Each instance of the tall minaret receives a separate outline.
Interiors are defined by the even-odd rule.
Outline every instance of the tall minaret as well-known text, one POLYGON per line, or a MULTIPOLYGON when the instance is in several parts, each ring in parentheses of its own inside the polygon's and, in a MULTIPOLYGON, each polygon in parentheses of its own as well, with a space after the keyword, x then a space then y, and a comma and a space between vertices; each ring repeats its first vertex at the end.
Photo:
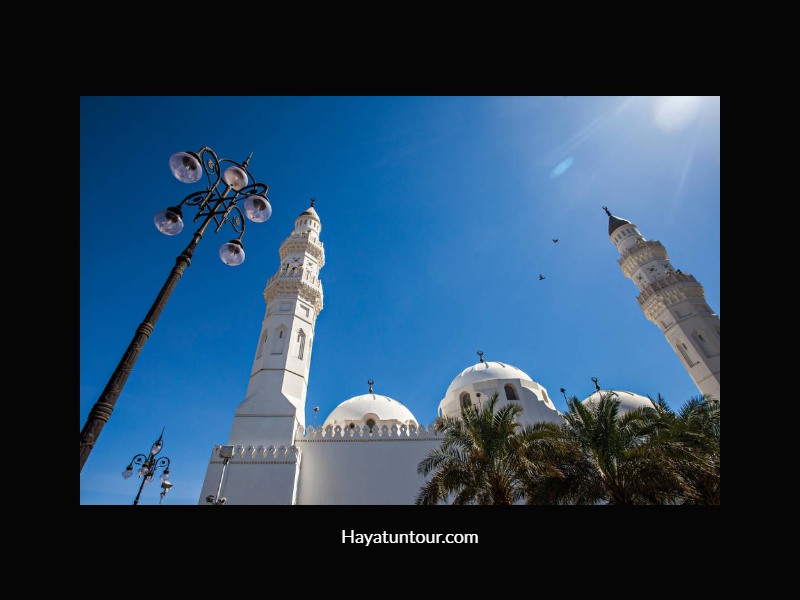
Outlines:
POLYGON ((267 307, 261 330, 245 399, 237 408, 229 438, 229 444, 248 446, 292 444, 297 426, 305 426, 305 405, 316 318, 323 308, 323 291, 319 273, 325 262, 324 248, 319 238, 321 224, 312 199, 311 206, 299 215, 295 222, 294 229, 279 248, 280 264, 277 273, 268 280, 264 293, 267 307))
POLYGON ((624 274, 635 283, 640 292, 637 300, 647 319, 657 325, 662 332, 702 394, 708 394, 716 399, 720 399, 720 319, 706 303, 702 285, 693 277, 673 268, 669 261, 666 249, 659 241, 647 241, 640 233, 635 225, 611 214, 607 207, 603 207, 609 218, 608 232, 611 240, 621 255, 618 261, 624 274))

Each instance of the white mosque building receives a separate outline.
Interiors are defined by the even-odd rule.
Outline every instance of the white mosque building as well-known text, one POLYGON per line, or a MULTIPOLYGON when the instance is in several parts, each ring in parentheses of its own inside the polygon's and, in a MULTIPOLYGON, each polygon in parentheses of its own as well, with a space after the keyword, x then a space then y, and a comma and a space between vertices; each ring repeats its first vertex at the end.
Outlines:
MULTIPOLYGON (((432 425, 420 424, 411 411, 397 400, 374 392, 372 379, 367 392, 340 403, 318 427, 306 426, 306 398, 316 320, 323 307, 323 292, 319 274, 325 263, 324 245, 319 238, 322 227, 312 199, 311 206, 296 218, 294 229, 281 245, 279 271, 268 280, 264 293, 267 309, 264 317, 245 399, 236 409, 228 442, 213 447, 198 503, 238 505, 286 504, 318 504, 371 505, 412 504, 424 480, 417 472, 417 464, 442 441, 432 425)), ((685 341, 692 344, 688 369, 696 368, 695 382, 719 393, 719 319, 714 323, 704 311, 687 314, 688 310, 706 307, 699 286, 690 275, 679 279, 666 271, 669 262, 659 242, 645 242, 633 224, 609 214, 609 235, 622 254, 621 267, 642 291, 640 302, 646 315, 654 314, 658 322, 673 317, 662 330, 679 351, 685 341), (716 355, 710 358, 695 346, 699 335, 715 336, 716 355), (650 253, 637 252, 640 238, 657 257, 660 279, 650 271, 650 253), (623 225, 632 230, 615 241, 623 225)), ((480 404, 497 392, 500 406, 512 402, 522 405, 521 424, 562 421, 545 388, 520 369, 505 362, 485 361, 481 352, 479 362, 465 369, 453 379, 438 407, 438 415, 459 416, 462 404, 480 404)), ((629 392, 617 391, 622 412, 650 404, 648 398, 629 392)), ((583 402, 597 402, 600 390, 583 402)))

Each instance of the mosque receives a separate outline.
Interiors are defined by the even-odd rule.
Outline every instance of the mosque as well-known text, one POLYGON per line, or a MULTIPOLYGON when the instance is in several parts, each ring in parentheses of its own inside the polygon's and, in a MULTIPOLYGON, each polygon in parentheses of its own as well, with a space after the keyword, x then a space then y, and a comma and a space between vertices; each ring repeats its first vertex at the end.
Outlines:
MULTIPOLYGON (((366 505, 412 504, 423 481, 416 466, 442 439, 432 426, 419 423, 409 409, 395 399, 374 392, 371 379, 367 393, 342 401, 318 427, 306 426, 306 398, 316 320, 323 307, 323 290, 319 275, 326 261, 320 234, 323 226, 311 200, 311 206, 299 215, 291 233, 279 247, 280 267, 267 282, 264 293, 266 307, 245 399, 236 408, 228 441, 213 447, 198 503, 240 505, 287 504, 366 505)), ((661 242, 645 240, 633 223, 612 215, 604 206, 609 218, 609 237, 620 254, 618 261, 624 274, 634 282, 641 294, 637 298, 644 315, 660 329, 701 392, 720 398, 719 319, 706 304, 703 288, 693 277, 673 268, 661 242)), ((438 406, 438 415, 459 416, 462 404, 477 404, 497 393, 500 406, 512 402, 522 405, 521 424, 562 421, 545 388, 516 366, 500 361, 484 361, 481 353, 479 362, 464 369, 450 384, 438 406)), ((651 402, 648 398, 631 392, 599 389, 583 402, 595 403, 603 392, 613 391, 621 402, 621 411, 634 410, 651 402)))

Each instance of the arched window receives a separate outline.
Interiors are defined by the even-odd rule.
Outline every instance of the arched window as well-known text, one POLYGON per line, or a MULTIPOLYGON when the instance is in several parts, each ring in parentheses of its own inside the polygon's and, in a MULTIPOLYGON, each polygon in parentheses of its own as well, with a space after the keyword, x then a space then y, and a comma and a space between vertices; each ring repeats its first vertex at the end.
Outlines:
POLYGON ((695 346, 701 349, 707 358, 709 358, 716 354, 719 354, 719 345, 716 338, 712 335, 705 335, 696 329, 692 334, 696 342, 695 346))
POLYGON ((261 357, 268 338, 268 331, 265 331, 262 339, 258 346, 257 357, 257 358, 261 357))
POLYGON ((508 400, 519 400, 519 399, 514 388, 512 384, 506 384, 504 387, 505 393, 508 400))
POLYGON ((280 325, 276 331, 276 335, 273 336, 273 342, 271 352, 271 354, 282 354, 284 349, 285 339, 286 335, 285 334, 286 329, 284 325, 280 325))
POLYGON ((304 353, 306 337, 302 329, 298 331, 297 337, 298 351, 297 357, 302 360, 304 356, 304 353))
POLYGON ((691 358, 688 353, 688 348, 685 343, 679 340, 676 344, 676 346, 680 354, 684 359, 688 366, 690 367, 694 366, 695 362, 691 358))
POLYGON ((469 393, 465 392, 461 394, 460 399, 460 404, 462 408, 464 408, 471 405, 471 399, 469 393))

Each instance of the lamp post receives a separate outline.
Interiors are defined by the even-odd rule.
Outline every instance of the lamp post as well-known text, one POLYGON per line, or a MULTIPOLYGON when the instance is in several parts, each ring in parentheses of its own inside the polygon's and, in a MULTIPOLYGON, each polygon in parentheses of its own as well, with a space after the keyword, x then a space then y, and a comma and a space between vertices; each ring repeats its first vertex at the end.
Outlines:
POLYGON ((231 445, 224 445, 219 448, 218 454, 223 460, 223 465, 217 492, 216 495, 209 495, 205 498, 207 503, 213 505, 223 505, 227 502, 227 498, 222 496, 222 492, 225 470, 230 461, 230 459, 234 457, 235 451, 235 446, 231 445))
POLYGON ((163 446, 163 435, 164 429, 162 429, 161 435, 151 448, 149 454, 138 454, 134 456, 127 467, 122 473, 122 477, 127 480, 131 478, 133 474, 133 465, 140 465, 137 473, 142 481, 135 499, 132 505, 138 505, 141 494, 144 486, 152 482, 155 478, 156 469, 165 468, 160 477, 162 484, 162 488, 160 504, 162 503, 166 494, 171 488, 173 484, 167 480, 169 480, 170 473, 169 469, 170 465, 170 459, 164 456, 156 458, 163 446))
POLYGON ((219 159, 212 149, 205 147, 196 152, 177 152, 170 157, 169 166, 174 176, 183 183, 197 183, 205 173, 207 180, 206 189, 189 194, 179 203, 155 214, 154 222, 157 229, 167 235, 177 235, 184 227, 182 207, 196 207, 197 211, 192 222, 202 221, 189 244, 177 258, 175 265, 129 345, 101 395, 92 408, 81 432, 80 453, 80 466, 81 472, 104 426, 109 419, 123 388, 144 345, 152 333, 155 324, 182 274, 190 264, 193 252, 212 220, 216 223, 215 234, 228 222, 238 236, 220 246, 219 255, 224 264, 236 266, 244 262, 245 254, 241 240, 245 229, 245 216, 253 222, 263 222, 271 218, 272 208, 266 195, 268 185, 261 183, 248 183, 253 178, 247 167, 252 154, 242 163, 225 158, 219 159), (237 204, 241 201, 244 209, 244 214, 237 204))

